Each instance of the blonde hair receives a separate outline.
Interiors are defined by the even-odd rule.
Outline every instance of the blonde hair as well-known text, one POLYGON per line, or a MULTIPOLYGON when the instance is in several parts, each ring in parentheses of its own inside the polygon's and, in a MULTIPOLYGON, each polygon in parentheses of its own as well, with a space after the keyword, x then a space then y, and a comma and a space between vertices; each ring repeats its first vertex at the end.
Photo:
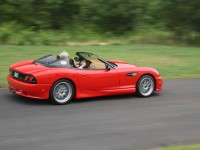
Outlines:
POLYGON ((59 54, 60 58, 69 58, 69 54, 65 51, 64 51, 59 54))

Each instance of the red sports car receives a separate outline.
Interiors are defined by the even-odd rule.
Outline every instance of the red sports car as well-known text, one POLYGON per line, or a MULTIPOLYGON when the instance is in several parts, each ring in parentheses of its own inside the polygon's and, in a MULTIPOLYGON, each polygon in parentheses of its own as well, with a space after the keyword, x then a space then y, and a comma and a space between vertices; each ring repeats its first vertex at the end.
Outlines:
POLYGON ((142 97, 147 97, 151 95, 154 91, 158 91, 162 90, 162 78, 158 72, 158 71, 152 68, 145 67, 141 67, 123 62, 122 61, 112 60, 107 61, 93 54, 85 52, 76 52, 77 57, 73 59, 65 59, 57 58, 53 55, 48 55, 43 57, 36 60, 29 60, 21 62, 16 63, 11 65, 9 70, 9 74, 7 77, 9 87, 8 87, 11 92, 22 96, 39 99, 48 99, 57 104, 65 104, 69 102, 74 98, 78 99, 82 98, 91 97, 112 95, 123 94, 128 94, 135 93, 142 97), (84 64, 84 68, 79 68, 79 66, 84 64))

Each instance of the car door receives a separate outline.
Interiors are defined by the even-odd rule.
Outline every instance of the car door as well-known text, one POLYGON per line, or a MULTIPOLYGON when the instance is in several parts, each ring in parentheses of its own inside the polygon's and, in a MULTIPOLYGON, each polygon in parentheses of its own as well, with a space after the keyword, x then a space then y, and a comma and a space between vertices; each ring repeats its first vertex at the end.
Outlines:
POLYGON ((118 70, 113 69, 107 70, 109 69, 77 69, 77 76, 79 85, 81 88, 81 89, 89 91, 102 91, 118 89, 119 87, 119 75, 117 71, 118 70))
POLYGON ((123 69, 119 70, 121 69, 118 70, 120 78, 120 88, 127 89, 131 88, 135 88, 136 86, 137 81, 139 76, 138 77, 138 73, 137 69, 132 68, 130 69, 123 69))

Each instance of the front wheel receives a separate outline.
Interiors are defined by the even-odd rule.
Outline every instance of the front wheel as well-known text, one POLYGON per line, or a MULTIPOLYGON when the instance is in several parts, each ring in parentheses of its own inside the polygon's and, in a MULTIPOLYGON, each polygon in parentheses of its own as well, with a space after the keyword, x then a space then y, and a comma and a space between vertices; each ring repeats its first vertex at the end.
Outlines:
POLYGON ((136 94, 142 97, 146 97, 150 96, 153 92, 155 87, 155 83, 153 77, 152 77, 149 75, 145 75, 141 77, 137 83, 136 90, 136 94))
POLYGON ((64 79, 62 79, 58 81, 52 86, 50 93, 50 99, 53 103, 61 105, 69 103, 72 99, 74 95, 74 87, 72 83, 68 80, 64 79))

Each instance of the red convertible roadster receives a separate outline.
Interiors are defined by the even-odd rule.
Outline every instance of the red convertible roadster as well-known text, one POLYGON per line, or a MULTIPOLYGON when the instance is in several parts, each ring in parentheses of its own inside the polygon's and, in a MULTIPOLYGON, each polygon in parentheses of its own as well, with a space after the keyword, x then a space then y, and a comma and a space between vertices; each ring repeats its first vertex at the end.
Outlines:
POLYGON ((81 98, 112 95, 137 93, 136 94, 142 97, 147 97, 151 95, 154 91, 158 91, 162 90, 162 78, 158 72, 158 71, 152 68, 145 67, 141 67, 123 62, 122 61, 112 60, 107 61, 93 54, 85 52, 76 52, 77 57, 74 59, 67 59, 57 58, 53 55, 48 55, 43 57, 36 60, 29 60, 12 64, 9 69, 9 74, 7 77, 9 87, 8 87, 11 92, 22 96, 39 99, 48 99, 57 104, 65 104, 69 102, 74 98, 78 99, 81 98), (79 64, 85 64, 83 68, 79 68, 79 64))

